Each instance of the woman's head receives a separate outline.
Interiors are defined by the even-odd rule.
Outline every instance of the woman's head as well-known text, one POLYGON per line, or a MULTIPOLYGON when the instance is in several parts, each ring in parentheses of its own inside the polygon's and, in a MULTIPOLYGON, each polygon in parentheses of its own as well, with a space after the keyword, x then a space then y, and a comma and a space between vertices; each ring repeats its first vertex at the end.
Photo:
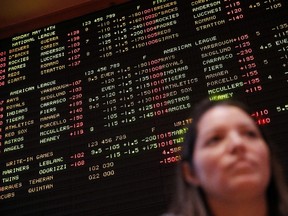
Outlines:
MULTIPOLYGON (((184 170, 184 175, 186 182, 202 188, 207 198, 215 199, 230 200, 233 198, 238 200, 262 196, 265 196, 266 189, 270 179, 270 151, 267 144, 254 120, 250 116, 242 105, 230 102, 213 103, 209 102, 210 106, 202 107, 202 115, 198 115, 189 133, 193 128, 194 142, 188 144, 190 152, 185 153, 188 160, 183 168, 184 170)), ((191 135, 187 134, 188 138, 191 135)))
POLYGON ((251 112, 243 104, 236 101, 227 101, 213 102, 206 100, 198 104, 194 109, 192 116, 192 122, 187 131, 182 151, 182 160, 178 167, 176 195, 171 207, 172 212, 185 216, 208 216, 210 209, 207 196, 222 196, 225 189, 225 195, 238 194, 234 191, 241 189, 243 193, 239 193, 238 199, 243 199, 248 196, 246 192, 253 188, 255 196, 265 193, 269 206, 269 210, 273 212, 273 215, 287 215, 288 211, 288 195, 286 189, 286 184, 282 172, 272 151, 273 147, 263 131, 256 124, 250 115, 251 112))

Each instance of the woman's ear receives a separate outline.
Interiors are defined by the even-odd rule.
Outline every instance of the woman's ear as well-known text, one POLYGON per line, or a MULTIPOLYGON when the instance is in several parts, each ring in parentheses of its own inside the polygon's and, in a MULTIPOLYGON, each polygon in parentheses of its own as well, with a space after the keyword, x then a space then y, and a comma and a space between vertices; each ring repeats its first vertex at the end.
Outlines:
POLYGON ((192 167, 189 163, 190 162, 183 162, 182 165, 182 171, 183 177, 187 183, 191 184, 195 186, 199 186, 200 184, 200 182, 196 175, 196 174, 192 167))

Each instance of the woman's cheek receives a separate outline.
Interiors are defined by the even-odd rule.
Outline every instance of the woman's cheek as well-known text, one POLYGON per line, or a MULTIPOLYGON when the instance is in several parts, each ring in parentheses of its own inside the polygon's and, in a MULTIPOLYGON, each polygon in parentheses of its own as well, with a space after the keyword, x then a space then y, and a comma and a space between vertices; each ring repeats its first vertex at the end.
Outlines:
POLYGON ((219 162, 219 156, 216 156, 212 154, 203 153, 205 154, 200 154, 198 155, 200 156, 195 158, 196 164, 195 162, 196 167, 196 171, 198 174, 199 178, 203 179, 210 179, 216 177, 216 176, 214 175, 219 174, 220 170, 219 171, 220 166, 219 162))

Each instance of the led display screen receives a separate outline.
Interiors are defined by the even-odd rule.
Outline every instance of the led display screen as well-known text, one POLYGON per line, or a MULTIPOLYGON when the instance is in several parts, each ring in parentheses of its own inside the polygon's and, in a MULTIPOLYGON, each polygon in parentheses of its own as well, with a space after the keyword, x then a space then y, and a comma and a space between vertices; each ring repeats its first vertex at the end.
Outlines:
POLYGON ((288 113, 288 15, 288 2, 284 0, 234 0, 141 0, 131 2, 20 34, 0 41, 0 162, 1 172, 0 195, 0 215, 46 215, 125 216, 129 215, 148 216, 158 215, 164 212, 172 195, 174 171, 175 166, 180 159, 181 142, 191 120, 188 116, 195 103, 206 96, 212 100, 239 99, 251 106, 256 123, 267 128, 279 151, 279 159, 287 165, 288 113))

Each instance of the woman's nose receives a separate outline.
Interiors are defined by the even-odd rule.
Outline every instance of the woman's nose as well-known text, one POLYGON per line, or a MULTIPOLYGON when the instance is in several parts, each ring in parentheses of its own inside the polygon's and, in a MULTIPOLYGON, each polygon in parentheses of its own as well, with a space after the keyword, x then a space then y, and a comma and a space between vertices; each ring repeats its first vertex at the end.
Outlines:
POLYGON ((241 134, 236 131, 233 131, 229 133, 229 148, 231 152, 237 152, 241 151, 241 152, 245 150, 245 145, 243 137, 242 138, 241 134))

